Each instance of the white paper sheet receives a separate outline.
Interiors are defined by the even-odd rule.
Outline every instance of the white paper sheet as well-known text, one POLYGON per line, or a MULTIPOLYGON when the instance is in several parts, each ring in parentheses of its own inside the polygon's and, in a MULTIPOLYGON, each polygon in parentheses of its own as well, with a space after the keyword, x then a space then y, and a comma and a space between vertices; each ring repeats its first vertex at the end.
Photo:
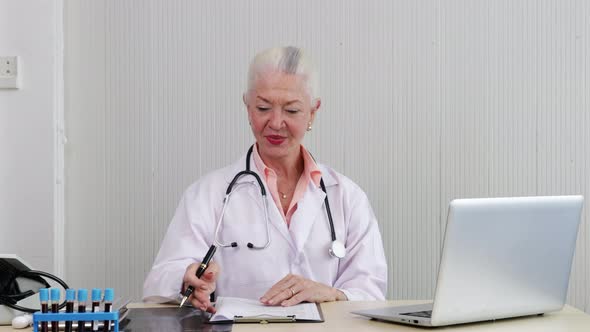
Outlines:
POLYGON ((273 306, 268 306, 263 304, 256 300, 230 297, 218 297, 216 304, 217 312, 210 319, 211 322, 228 320, 234 320, 234 316, 239 316, 251 318, 270 318, 281 318, 295 315, 295 319, 312 320, 320 321, 321 319, 316 303, 303 303, 289 307, 273 306))

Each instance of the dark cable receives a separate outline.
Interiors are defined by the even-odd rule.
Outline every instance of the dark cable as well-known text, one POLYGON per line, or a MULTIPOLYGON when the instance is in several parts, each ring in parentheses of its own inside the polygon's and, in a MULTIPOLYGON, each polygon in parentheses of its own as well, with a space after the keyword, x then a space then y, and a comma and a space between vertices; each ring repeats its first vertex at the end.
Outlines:
MULTIPOLYGON (((31 290, 18 294, 14 295, 6 295, 0 296, 0 304, 5 305, 13 309, 23 312, 34 313, 40 310, 40 309, 29 308, 17 305, 15 301, 10 298, 15 297, 22 296, 30 293, 29 297, 30 296, 36 293, 31 290)), ((68 289, 69 287, 63 280, 54 275, 50 274, 46 272, 35 270, 28 270, 26 271, 21 271, 16 274, 14 278, 15 279, 19 277, 28 277, 39 276, 54 280, 56 282, 61 285, 64 289, 68 289)), ((59 310, 65 307, 67 301, 65 300, 59 305, 59 310)))
POLYGON ((329 221, 332 241, 336 241, 335 229, 334 226, 331 212, 329 204, 327 192, 322 178, 320 182, 321 187, 325 194, 325 202, 327 214, 329 221))

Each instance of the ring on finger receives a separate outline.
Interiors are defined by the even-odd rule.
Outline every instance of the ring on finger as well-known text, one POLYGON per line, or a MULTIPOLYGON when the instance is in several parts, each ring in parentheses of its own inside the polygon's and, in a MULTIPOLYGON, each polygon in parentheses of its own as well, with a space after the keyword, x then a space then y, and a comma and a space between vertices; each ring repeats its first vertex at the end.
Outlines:
POLYGON ((296 294, 292 287, 287 288, 289 289, 291 293, 291 297, 292 297, 296 294))

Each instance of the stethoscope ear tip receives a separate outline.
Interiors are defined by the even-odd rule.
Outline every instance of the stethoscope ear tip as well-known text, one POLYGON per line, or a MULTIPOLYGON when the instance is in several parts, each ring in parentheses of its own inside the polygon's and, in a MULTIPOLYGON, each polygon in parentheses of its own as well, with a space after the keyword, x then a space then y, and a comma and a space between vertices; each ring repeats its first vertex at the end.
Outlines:
POLYGON ((232 242, 231 245, 231 247, 237 247, 238 246, 237 242, 232 242))
POLYGON ((247 246, 247 247, 251 249, 255 246, 251 243, 248 243, 247 246))

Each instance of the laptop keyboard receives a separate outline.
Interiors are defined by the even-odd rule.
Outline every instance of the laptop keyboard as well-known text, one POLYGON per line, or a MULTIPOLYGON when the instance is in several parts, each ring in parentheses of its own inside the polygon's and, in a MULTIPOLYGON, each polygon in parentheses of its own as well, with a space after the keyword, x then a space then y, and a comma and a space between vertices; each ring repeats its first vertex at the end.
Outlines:
POLYGON ((429 311, 410 312, 406 313, 402 313, 399 315, 413 316, 418 317, 431 318, 432 310, 427 310, 429 311))

